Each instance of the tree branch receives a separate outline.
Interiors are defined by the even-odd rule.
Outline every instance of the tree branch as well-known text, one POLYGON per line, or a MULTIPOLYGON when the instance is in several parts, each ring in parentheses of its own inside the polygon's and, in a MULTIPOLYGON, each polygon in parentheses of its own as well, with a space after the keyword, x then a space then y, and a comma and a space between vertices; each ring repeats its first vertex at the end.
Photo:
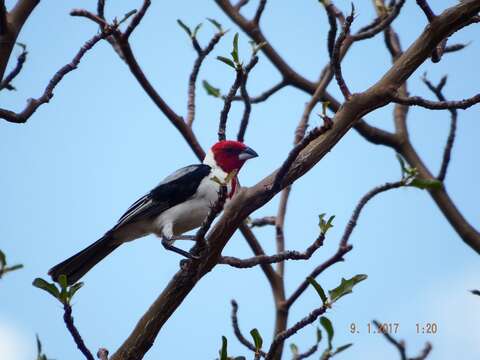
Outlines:
POLYGON ((285 251, 277 253, 273 255, 262 255, 256 256, 246 259, 241 259, 234 257, 226 256, 222 256, 219 260, 218 264, 224 264, 229 265, 233 267, 240 268, 250 268, 262 264, 269 264, 282 262, 286 260, 306 260, 310 259, 314 252, 320 248, 323 244, 324 240, 324 234, 321 234, 315 241, 314 243, 307 248, 304 252, 294 251, 285 251))
MULTIPOLYGON (((231 317, 232 325, 234 332, 234 333, 241 344, 242 344, 250 350, 256 353, 256 349, 254 345, 244 337, 240 329, 238 322, 238 303, 234 300, 232 298, 231 303, 232 308, 231 317)), ((265 357, 266 353, 260 350, 259 353, 261 356, 265 357)))
POLYGON ((68 330, 72 336, 79 350, 80 350, 87 360, 94 360, 92 353, 88 349, 85 344, 80 334, 74 324, 72 313, 72 308, 68 303, 64 303, 64 321, 68 330))
POLYGON ((49 102, 53 96, 53 92, 55 88, 65 75, 76 69, 85 54, 102 39, 106 38, 114 32, 116 28, 114 27, 109 27, 104 31, 94 36, 83 45, 71 62, 62 67, 53 77, 45 89, 43 94, 38 99, 29 99, 26 106, 22 112, 17 113, 4 109, 0 109, 0 118, 2 118, 9 122, 16 123, 25 123, 36 110, 42 105, 49 102))
POLYGON ((16 76, 20 73, 27 58, 28 51, 26 51, 26 46, 24 45, 20 45, 22 46, 22 50, 21 54, 17 57, 17 63, 13 70, 0 82, 0 91, 4 89, 11 90, 15 90, 15 89, 11 84, 11 83, 16 76))

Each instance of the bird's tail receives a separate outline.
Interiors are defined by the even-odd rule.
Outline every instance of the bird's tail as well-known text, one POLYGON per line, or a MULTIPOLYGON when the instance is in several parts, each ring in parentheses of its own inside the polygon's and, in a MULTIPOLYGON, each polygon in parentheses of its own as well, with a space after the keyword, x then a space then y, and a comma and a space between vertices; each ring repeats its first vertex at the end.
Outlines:
POLYGON ((106 235, 86 248, 62 262, 51 268, 48 273, 52 278, 53 280, 57 280, 59 276, 63 274, 67 276, 67 280, 70 285, 76 282, 92 268, 120 245, 121 243, 114 241, 113 240, 112 236, 106 235))

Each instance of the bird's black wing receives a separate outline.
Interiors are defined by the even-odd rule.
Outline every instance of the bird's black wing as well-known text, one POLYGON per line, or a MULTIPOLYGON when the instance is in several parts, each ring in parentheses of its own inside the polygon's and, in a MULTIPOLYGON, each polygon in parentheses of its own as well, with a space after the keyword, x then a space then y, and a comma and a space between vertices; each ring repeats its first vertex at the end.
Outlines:
POLYGON ((118 229, 120 226, 141 220, 157 216, 164 211, 180 203, 185 201, 195 193, 201 181, 209 174, 211 170, 210 166, 202 164, 187 166, 178 170, 166 178, 156 187, 146 195, 139 199, 128 208, 126 212, 122 215, 115 226, 112 230, 118 229))

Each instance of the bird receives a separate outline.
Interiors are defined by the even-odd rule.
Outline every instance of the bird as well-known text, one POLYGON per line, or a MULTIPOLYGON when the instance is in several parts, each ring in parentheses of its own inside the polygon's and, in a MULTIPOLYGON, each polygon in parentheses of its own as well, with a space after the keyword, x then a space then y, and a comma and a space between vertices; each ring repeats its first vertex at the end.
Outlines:
POLYGON ((155 234, 162 239, 162 245, 167 249, 192 259, 191 253, 173 246, 174 240, 185 239, 195 240, 195 236, 183 235, 187 232, 199 227, 207 216, 212 205, 217 201, 222 182, 227 188, 227 201, 234 195, 238 187, 237 177, 231 174, 237 174, 247 160, 257 157, 257 153, 242 142, 231 140, 223 140, 214 144, 209 150, 201 164, 190 165, 179 169, 168 176, 149 192, 132 204, 120 218, 117 223, 98 240, 86 248, 51 268, 48 273, 55 282, 61 275, 65 275, 69 284, 74 284, 97 264, 122 244, 151 234, 155 234))

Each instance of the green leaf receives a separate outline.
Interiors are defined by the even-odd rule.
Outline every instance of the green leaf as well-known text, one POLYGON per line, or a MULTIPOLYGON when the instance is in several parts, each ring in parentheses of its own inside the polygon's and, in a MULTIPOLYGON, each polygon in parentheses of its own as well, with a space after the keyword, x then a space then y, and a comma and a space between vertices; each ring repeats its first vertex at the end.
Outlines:
POLYGON ((62 289, 66 289, 68 285, 67 279, 66 275, 63 274, 59 276, 57 282, 58 282, 62 289))
POLYGON ((3 270, 4 275, 5 273, 14 271, 20 269, 24 267, 23 264, 17 264, 9 267, 5 267, 3 270))
POLYGON ((323 327, 327 333, 328 339, 328 349, 331 350, 332 348, 332 342, 334 335, 334 331, 333 326, 331 322, 327 317, 323 316, 320 318, 320 322, 323 327))
POLYGON ((3 268, 6 264, 6 257, 4 253, 0 249, 0 267, 3 268))
POLYGON ((480 290, 475 290, 477 289, 473 290, 470 290, 471 293, 475 295, 480 296, 480 290))
POLYGON ((335 355, 341 352, 342 352, 347 349, 353 345, 352 343, 347 343, 349 344, 346 344, 342 346, 338 347, 332 355, 335 355))
POLYGON ((263 340, 258 330, 258 329, 255 328, 251 330, 250 333, 254 341, 256 351, 258 351, 262 348, 263 342, 263 340))
POLYGON ((220 360, 227 360, 228 355, 227 352, 227 338, 224 336, 222 336, 222 346, 220 352, 219 351, 220 356, 220 360))
POLYGON ((411 181, 409 185, 415 187, 422 189, 441 189, 443 186, 442 182, 436 179, 426 179, 416 178, 411 181))
POLYGON ((207 20, 215 26, 219 32, 223 32, 223 30, 222 26, 219 22, 212 18, 207 18, 207 20))
POLYGON ((41 278, 35 278, 32 284, 36 287, 48 292, 49 293, 53 296, 58 299, 60 299, 60 293, 57 287, 53 283, 49 283, 43 279, 41 278))
POLYGON ((188 37, 192 37, 192 32, 190 28, 179 19, 177 19, 177 22, 180 27, 190 36, 188 37))
POLYGON ((317 344, 321 342, 322 338, 322 333, 321 329, 317 327, 317 330, 316 328, 317 332, 316 331, 317 338, 317 344))
POLYGON ((290 349, 292 353, 292 355, 297 356, 299 352, 298 346, 296 344, 292 343, 290 345, 290 349))
POLYGON ((195 27, 195 28, 193 32, 192 37, 195 38, 199 30, 203 24, 201 23, 199 24, 195 27))
POLYGON ((208 95, 218 98, 221 96, 220 89, 213 86, 206 80, 205 81, 204 79, 202 83, 204 88, 208 95))
POLYGON ((84 283, 82 282, 80 282, 75 284, 71 286, 70 286, 68 294, 70 300, 71 299, 72 299, 75 293, 82 287, 83 287, 84 283))
POLYGON ((232 67, 232 68, 236 69, 234 62, 232 60, 222 56, 217 56, 217 60, 218 60, 232 67))
POLYGON ((356 275, 350 279, 347 280, 343 278, 341 280, 341 284, 337 287, 331 290, 329 290, 330 299, 331 303, 335 302, 336 301, 343 296, 352 292, 355 285, 364 280, 367 279, 367 275, 363 274, 358 274, 360 275, 356 275))
POLYGON ((239 64, 238 46, 238 41, 239 35, 237 32, 234 36, 233 43, 233 49, 231 53, 233 59, 235 64, 239 64))
POLYGON ((326 234, 328 230, 334 226, 333 223, 333 221, 335 217, 335 215, 330 216, 327 222, 326 220, 325 222, 324 218, 326 214, 324 213, 323 213, 319 215, 319 226, 322 234, 326 234))
POLYGON ((321 299, 323 304, 326 304, 328 300, 328 299, 323 289, 317 281, 312 277, 307 277, 307 281, 314 287, 321 299))

